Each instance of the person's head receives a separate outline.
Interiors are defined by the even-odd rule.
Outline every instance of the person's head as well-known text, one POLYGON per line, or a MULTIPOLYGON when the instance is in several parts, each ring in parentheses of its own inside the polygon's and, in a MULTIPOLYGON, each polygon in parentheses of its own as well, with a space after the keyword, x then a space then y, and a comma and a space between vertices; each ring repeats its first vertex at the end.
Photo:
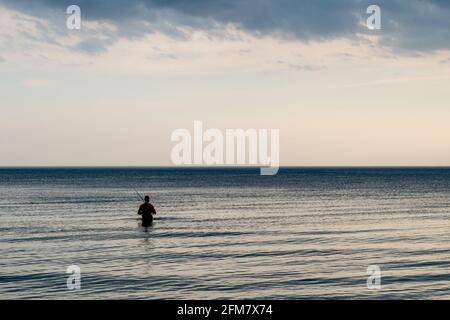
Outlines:
POLYGON ((148 195, 144 197, 144 201, 147 203, 149 203, 150 199, 148 195))

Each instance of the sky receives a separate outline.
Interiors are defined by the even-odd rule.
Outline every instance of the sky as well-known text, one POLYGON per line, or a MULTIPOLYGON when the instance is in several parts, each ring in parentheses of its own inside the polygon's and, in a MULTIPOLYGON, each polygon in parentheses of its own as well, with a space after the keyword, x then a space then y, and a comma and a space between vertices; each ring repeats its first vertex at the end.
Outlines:
POLYGON ((401 0, 379 1, 347 0, 305 0, 150 0, 110 1, 0 0, 0 166, 141 166, 172 165, 170 155, 174 144, 170 138, 173 131, 180 128, 192 130, 194 121, 200 120, 206 128, 231 129, 237 128, 280 129, 280 164, 291 166, 450 166, 450 0, 401 0), (366 9, 371 3, 381 7, 381 30, 368 30, 366 9), (81 30, 68 30, 66 8, 73 3, 81 8, 81 30))

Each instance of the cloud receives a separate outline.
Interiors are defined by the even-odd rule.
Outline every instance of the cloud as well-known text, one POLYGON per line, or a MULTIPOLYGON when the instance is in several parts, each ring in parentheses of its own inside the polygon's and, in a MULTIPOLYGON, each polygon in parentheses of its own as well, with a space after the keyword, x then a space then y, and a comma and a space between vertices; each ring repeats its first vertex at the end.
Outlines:
POLYGON ((445 49, 450 49, 450 2, 441 0, 418 0, 408 1, 397 0, 393 1, 382 1, 384 10, 383 17, 383 28, 381 35, 380 44, 402 51, 415 53, 440 50, 445 49))
MULTIPOLYGON (((74 48, 92 54, 101 53, 121 38, 135 39, 143 37, 153 32, 161 32, 182 40, 189 37, 189 30, 200 30, 207 31, 214 36, 227 36, 224 26, 231 24, 240 30, 259 36, 267 36, 304 41, 317 41, 341 38, 358 40, 360 36, 373 34, 377 36, 381 45, 401 53, 415 53, 450 49, 450 0, 381 0, 377 1, 382 11, 382 31, 369 31, 364 24, 367 18, 366 9, 373 1, 365 0, 304 0, 197 0, 193 1, 179 0, 130 0, 125 3, 118 0, 99 0, 95 1, 79 0, 78 4, 82 11, 82 19, 89 21, 105 21, 118 27, 113 33, 109 32, 100 37, 87 34, 74 48)), ((65 9, 73 1, 41 0, 30 1, 20 0, 0 0, 0 3, 25 13, 50 19, 58 13, 64 17, 65 9)), ((59 28, 65 28, 62 23, 59 28)))
POLYGON ((100 54, 104 52, 107 52, 108 48, 114 41, 113 39, 107 38, 103 38, 91 37, 82 40, 75 45, 73 48, 82 52, 94 55, 100 54))
POLYGON ((304 65, 290 64, 289 67, 291 67, 293 69, 301 71, 318 71, 323 69, 322 67, 310 65, 304 65))
POLYGON ((324 68, 325 67, 309 64, 289 63, 282 60, 278 60, 277 63, 282 65, 286 65, 288 68, 299 71, 310 71, 310 72, 323 70, 324 68))

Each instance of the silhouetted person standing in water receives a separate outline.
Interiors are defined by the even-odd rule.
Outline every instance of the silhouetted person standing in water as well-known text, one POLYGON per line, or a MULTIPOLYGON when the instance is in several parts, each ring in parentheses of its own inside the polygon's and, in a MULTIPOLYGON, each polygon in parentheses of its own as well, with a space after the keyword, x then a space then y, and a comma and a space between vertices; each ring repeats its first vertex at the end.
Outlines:
POLYGON ((149 196, 145 196, 144 199, 144 203, 140 205, 138 212, 139 215, 142 215, 142 226, 144 227, 148 227, 152 225, 153 219, 153 214, 156 214, 156 211, 154 207, 149 201, 150 200, 149 196))

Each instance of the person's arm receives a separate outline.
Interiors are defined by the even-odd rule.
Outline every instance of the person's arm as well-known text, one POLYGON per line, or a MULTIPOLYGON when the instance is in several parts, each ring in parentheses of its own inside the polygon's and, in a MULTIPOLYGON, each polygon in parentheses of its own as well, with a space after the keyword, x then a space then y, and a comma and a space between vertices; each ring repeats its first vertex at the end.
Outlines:
POLYGON ((138 215, 142 215, 142 205, 141 205, 138 210, 138 215))

